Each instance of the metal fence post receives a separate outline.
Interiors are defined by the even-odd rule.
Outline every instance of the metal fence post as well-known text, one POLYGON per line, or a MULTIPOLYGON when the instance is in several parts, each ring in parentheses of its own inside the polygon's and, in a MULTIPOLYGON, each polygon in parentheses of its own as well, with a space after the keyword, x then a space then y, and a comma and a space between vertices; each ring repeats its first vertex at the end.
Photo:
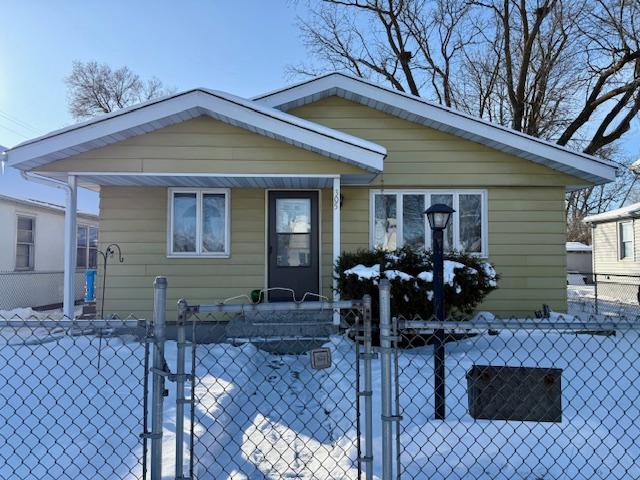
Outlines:
POLYGON ((391 367, 391 329, 390 306, 390 283, 388 279, 381 279, 379 284, 380 306, 380 335, 381 357, 381 409, 382 431, 382 480, 392 480, 392 440, 392 423, 394 420, 392 416, 392 390, 391 367))
POLYGON ((165 389, 165 361, 164 354, 166 318, 166 298, 167 278, 159 276, 154 279, 154 305, 153 315, 154 345, 152 395, 152 420, 151 443, 151 459, 150 464, 151 480, 162 480, 162 443, 163 421, 163 405, 165 389))
POLYGON ((594 291, 595 301, 594 299, 595 305, 595 314, 598 315, 598 275, 597 273, 593 273, 594 283, 594 291))
POLYGON ((373 357, 372 350, 372 314, 371 310, 372 304, 372 300, 370 295, 363 296, 364 306, 364 335, 364 371, 365 433, 365 453, 364 457, 365 467, 365 476, 366 480, 373 480, 373 422, 372 399, 372 361, 373 357))
POLYGON ((176 381, 176 468, 175 472, 176 476, 176 480, 181 480, 185 478, 183 473, 184 467, 184 406, 186 402, 185 395, 185 382, 186 378, 185 371, 185 349, 186 343, 185 324, 188 307, 186 299, 179 299, 178 304, 177 327, 177 350, 176 381))

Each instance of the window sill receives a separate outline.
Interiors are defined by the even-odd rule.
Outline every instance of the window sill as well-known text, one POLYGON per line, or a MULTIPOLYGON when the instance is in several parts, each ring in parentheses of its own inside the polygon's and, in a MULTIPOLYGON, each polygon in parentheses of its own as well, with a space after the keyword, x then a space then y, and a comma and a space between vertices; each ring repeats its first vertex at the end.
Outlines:
POLYGON ((167 254, 165 258, 174 259, 227 259, 231 257, 231 255, 227 253, 222 254, 167 254))

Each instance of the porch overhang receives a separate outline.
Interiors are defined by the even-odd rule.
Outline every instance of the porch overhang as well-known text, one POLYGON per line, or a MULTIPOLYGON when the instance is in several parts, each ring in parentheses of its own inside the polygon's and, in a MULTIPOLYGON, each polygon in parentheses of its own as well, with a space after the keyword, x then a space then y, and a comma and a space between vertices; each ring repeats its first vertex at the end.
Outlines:
POLYGON ((78 186, 98 191, 101 186, 130 187, 187 187, 210 188, 275 188, 290 189, 333 188, 334 179, 339 179, 342 185, 367 185, 375 178, 376 173, 366 172, 351 174, 279 174, 199 173, 177 173, 123 172, 35 172, 39 175, 61 181, 65 181, 69 175, 76 177, 78 186))

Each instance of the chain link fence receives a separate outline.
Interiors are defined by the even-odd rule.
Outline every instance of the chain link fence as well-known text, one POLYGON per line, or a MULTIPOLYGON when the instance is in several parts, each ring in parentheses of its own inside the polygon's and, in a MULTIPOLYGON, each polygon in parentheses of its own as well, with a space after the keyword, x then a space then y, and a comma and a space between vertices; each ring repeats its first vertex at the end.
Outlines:
POLYGON ((639 326, 625 321, 606 322, 583 322, 573 317, 545 321, 537 319, 477 319, 467 322, 444 322, 397 319, 393 324, 394 393, 391 401, 397 421, 394 449, 394 478, 411 479, 640 479, 640 405, 640 373, 639 326), (442 347, 442 370, 438 370, 438 347, 442 347), (438 417, 439 404, 443 415, 438 417))
POLYGON ((158 278, 154 288, 154 321, 116 320, 4 319, 0 324, 0 478, 33 479, 186 479, 287 478, 340 479, 640 479, 640 324, 618 317, 559 317, 502 320, 478 317, 468 321, 445 321, 395 318, 390 310, 388 282, 380 281, 380 311, 371 312, 371 300, 198 305, 180 301, 175 316, 167 320, 166 279, 158 278))
POLYGON ((640 316, 640 275, 630 275, 595 273, 573 273, 568 276, 567 292, 569 313, 573 315, 598 315, 634 318, 640 316))
POLYGON ((136 320, 98 320, 24 319, 23 318, 0 319, 0 478, 45 480, 74 479, 144 479, 146 470, 145 443, 140 436, 145 428, 145 365, 148 361, 144 323, 136 320))
MULTIPOLYGON (((6 311, 21 308, 34 308, 38 309, 49 308, 59 308, 63 301, 63 281, 64 273, 60 271, 12 271, 10 272, 0 272, 0 311, 6 311)), ((85 271, 77 271, 75 275, 75 300, 82 300, 85 294, 85 271)))

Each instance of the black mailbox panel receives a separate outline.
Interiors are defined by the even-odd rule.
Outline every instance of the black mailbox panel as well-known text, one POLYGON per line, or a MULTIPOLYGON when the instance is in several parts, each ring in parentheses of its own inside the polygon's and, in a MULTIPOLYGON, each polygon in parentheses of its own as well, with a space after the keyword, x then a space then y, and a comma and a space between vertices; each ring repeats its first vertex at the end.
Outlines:
POLYGON ((546 368, 492 366, 474 365, 467 374, 469 411, 471 416, 476 419, 551 422, 562 422, 561 387, 561 369, 546 368))

